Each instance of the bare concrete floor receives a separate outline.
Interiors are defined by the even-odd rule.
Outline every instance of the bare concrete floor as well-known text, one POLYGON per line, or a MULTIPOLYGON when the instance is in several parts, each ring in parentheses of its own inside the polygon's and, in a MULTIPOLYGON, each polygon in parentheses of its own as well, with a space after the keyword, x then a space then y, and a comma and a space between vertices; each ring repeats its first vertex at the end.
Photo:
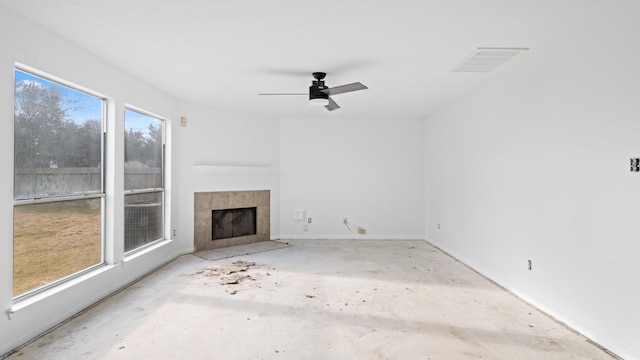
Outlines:
POLYGON ((368 241, 300 240, 287 242, 292 246, 274 243, 273 251, 264 243, 183 256, 12 355, 10 359, 479 359, 614 359, 580 335, 569 330, 423 241, 368 241), (246 271, 231 263, 239 260, 250 263, 246 271), (238 276, 238 284, 220 284, 233 281, 232 276, 238 276))

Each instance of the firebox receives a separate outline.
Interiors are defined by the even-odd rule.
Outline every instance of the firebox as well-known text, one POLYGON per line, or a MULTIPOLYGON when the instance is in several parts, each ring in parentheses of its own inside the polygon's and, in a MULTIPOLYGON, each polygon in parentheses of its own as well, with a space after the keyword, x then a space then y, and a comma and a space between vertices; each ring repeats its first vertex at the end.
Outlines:
POLYGON ((256 235, 257 225, 257 207, 249 207, 247 208, 238 208, 228 209, 212 210, 212 240, 222 239, 252 235, 256 235))

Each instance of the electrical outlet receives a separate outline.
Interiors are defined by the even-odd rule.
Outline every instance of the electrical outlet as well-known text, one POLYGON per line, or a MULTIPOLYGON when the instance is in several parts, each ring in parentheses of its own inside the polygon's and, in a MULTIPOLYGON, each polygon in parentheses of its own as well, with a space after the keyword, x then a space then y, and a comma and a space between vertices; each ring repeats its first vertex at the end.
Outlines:
POLYGON ((312 219, 313 218, 309 217, 307 222, 310 223, 312 223, 312 219))
POLYGON ((343 219, 343 224, 346 224, 344 225, 348 224, 348 219, 349 218, 345 217, 343 219))
POLYGON ((363 227, 358 227, 357 230, 358 234, 366 234, 366 229, 362 228, 363 227))

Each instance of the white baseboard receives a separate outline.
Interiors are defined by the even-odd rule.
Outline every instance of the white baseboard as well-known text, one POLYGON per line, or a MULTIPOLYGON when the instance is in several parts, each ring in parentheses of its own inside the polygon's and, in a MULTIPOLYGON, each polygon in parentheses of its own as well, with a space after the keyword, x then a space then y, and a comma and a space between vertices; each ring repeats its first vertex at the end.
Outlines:
POLYGON ((189 254, 195 252, 195 247, 191 246, 193 247, 185 248, 180 250, 179 253, 181 255, 189 254))
POLYGON ((359 235, 356 234, 352 235, 280 235, 278 238, 281 240, 294 240, 298 239, 303 240, 419 240, 423 241, 426 239, 422 236, 388 236, 366 235, 359 235))

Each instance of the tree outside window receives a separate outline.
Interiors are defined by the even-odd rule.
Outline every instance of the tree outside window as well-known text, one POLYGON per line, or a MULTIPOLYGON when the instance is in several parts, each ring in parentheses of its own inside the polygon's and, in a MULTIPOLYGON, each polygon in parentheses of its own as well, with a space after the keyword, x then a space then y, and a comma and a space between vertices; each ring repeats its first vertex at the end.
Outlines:
POLYGON ((164 238, 164 161, 163 126, 164 122, 160 119, 131 109, 126 109, 125 114, 125 230, 125 253, 134 250, 156 241, 164 238))
POLYGON ((15 69, 14 116, 14 297, 18 297, 49 286, 103 263, 102 226, 103 190, 102 177, 102 142, 103 100, 92 95, 34 75, 28 72, 15 69))

